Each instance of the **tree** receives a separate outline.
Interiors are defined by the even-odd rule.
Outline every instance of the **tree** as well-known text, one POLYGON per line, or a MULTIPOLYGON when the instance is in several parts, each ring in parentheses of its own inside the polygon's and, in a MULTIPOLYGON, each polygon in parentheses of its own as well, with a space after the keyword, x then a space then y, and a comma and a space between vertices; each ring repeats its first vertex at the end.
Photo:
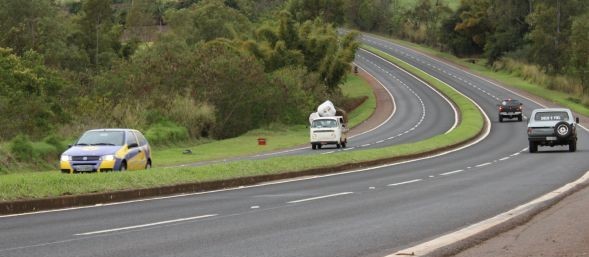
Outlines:
POLYGON ((533 8, 533 12, 528 16, 526 21, 530 24, 531 30, 527 37, 530 41, 530 60, 538 64, 551 73, 562 72, 566 65, 570 59, 568 49, 570 45, 569 41, 571 33, 572 19, 568 17, 574 17, 587 12, 588 8, 584 1, 578 0, 571 0, 565 1, 559 0, 555 1, 543 0, 537 0, 533 8))
POLYGON ((166 15, 169 24, 173 32, 180 36, 185 38, 190 45, 201 41, 210 41, 219 38, 226 38, 231 39, 248 33, 251 29, 251 23, 248 18, 235 9, 229 7, 221 0, 202 0, 190 8, 176 11, 169 11, 166 15))
POLYGON ((53 130, 55 124, 65 122, 67 116, 62 107, 68 103, 70 98, 66 94, 67 82, 54 72, 44 66, 42 56, 32 50, 24 53, 22 58, 14 54, 8 49, 0 48, 0 110, 2 114, 0 118, 0 139, 9 139, 20 133, 27 134, 34 138, 40 138, 53 130))
POLYGON ((83 4, 81 13, 77 21, 81 33, 74 35, 73 41, 79 43, 86 52, 92 64, 99 66, 105 66, 110 65, 112 59, 116 57, 121 47, 119 39, 122 32, 122 28, 113 22, 114 18, 110 0, 86 0, 83 4))
POLYGON ((344 0, 288 0, 286 7, 286 11, 292 14, 295 20, 301 23, 308 20, 312 20, 319 18, 327 22, 332 23, 339 25, 343 24, 344 18, 344 0))
POLYGON ((585 94, 589 93, 589 22, 589 13, 586 13, 573 19, 570 42, 571 42, 571 46, 570 50, 571 54, 571 59, 570 63, 571 71, 575 77, 579 77, 585 94))
POLYGON ((489 63, 493 63, 506 53, 512 51, 522 48, 525 42, 524 40, 525 36, 529 31, 529 25, 525 20, 530 11, 529 7, 529 3, 517 0, 509 0, 501 2, 492 1, 489 10, 489 18, 493 23, 493 29, 489 34, 484 49, 486 55, 489 63))

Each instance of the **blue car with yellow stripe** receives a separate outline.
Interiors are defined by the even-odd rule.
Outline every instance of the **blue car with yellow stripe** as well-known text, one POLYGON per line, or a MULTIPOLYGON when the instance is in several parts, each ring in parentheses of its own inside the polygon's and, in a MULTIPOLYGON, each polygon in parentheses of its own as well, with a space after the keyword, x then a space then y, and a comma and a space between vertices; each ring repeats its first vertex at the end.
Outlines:
POLYGON ((61 155, 60 166, 61 171, 65 173, 94 172, 119 171, 129 170, 150 169, 152 164, 150 147, 144 135, 139 131, 132 129, 95 129, 86 132, 67 150, 61 155))

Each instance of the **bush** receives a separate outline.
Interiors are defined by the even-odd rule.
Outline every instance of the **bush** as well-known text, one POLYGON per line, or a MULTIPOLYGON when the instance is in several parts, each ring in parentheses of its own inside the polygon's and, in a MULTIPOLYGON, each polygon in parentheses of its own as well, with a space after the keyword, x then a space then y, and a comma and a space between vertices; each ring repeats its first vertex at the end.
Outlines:
POLYGON ((187 129, 172 122, 161 122, 151 126, 146 132, 145 135, 149 142, 154 145, 161 144, 166 144, 184 141, 189 139, 189 134, 187 129))
POLYGON ((215 108, 208 104, 204 103, 197 103, 193 98, 182 96, 178 96, 172 100, 170 108, 168 108, 167 115, 169 119, 188 129, 189 134, 192 138, 207 137, 210 129, 215 123, 215 108))
POLYGON ((21 134, 11 139, 9 147, 10 151, 15 158, 19 161, 31 160, 34 157, 33 152, 34 154, 33 146, 32 142, 29 140, 27 136, 21 134))

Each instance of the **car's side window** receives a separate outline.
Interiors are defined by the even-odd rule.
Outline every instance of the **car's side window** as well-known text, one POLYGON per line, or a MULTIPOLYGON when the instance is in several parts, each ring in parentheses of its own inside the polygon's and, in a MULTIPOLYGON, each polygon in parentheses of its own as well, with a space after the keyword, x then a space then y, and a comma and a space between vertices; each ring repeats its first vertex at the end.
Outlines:
POLYGON ((143 136, 144 135, 138 132, 135 132, 135 134, 139 141, 139 146, 145 146, 147 143, 147 141, 146 138, 143 136))
POLYGON ((136 136, 132 133, 130 132, 126 132, 126 144, 129 145, 133 144, 133 143, 137 144, 138 143, 137 140, 136 136))

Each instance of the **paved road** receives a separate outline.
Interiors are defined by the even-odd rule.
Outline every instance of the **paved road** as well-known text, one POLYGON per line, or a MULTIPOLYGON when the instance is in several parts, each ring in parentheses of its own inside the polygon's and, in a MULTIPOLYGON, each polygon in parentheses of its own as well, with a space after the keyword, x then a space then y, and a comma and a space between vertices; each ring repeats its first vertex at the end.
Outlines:
POLYGON ((347 149, 337 149, 333 146, 325 146, 319 150, 312 150, 310 145, 304 147, 243 157, 239 157, 220 160, 206 161, 180 165, 181 166, 200 166, 215 163, 242 160, 256 160, 289 155, 324 154, 331 154, 342 151, 351 151, 388 146, 398 144, 415 142, 445 133, 456 126, 457 118, 456 110, 448 99, 426 84, 422 83, 416 78, 376 56, 360 49, 356 57, 355 64, 373 76, 387 91, 394 99, 394 114, 375 128, 361 133, 353 133, 348 141, 347 149))
MULTIPOLYGON (((382 256, 456 230, 506 211, 557 188, 581 176, 589 166, 589 160, 584 157, 589 146, 587 132, 581 132, 577 153, 570 153, 559 148, 534 154, 528 154, 524 122, 498 123, 495 118, 497 98, 514 97, 511 93, 454 67, 390 43, 371 38, 364 38, 365 42, 387 51, 419 67, 453 86, 477 102, 492 119, 490 135, 478 144, 444 155, 402 164, 379 167, 373 169, 230 190, 50 213, 0 218, 0 256, 382 256)), ((527 114, 538 105, 524 100, 527 114)), ((374 70, 376 76, 387 77, 380 71, 374 70)), ((407 84, 416 92, 419 85, 407 84)))

